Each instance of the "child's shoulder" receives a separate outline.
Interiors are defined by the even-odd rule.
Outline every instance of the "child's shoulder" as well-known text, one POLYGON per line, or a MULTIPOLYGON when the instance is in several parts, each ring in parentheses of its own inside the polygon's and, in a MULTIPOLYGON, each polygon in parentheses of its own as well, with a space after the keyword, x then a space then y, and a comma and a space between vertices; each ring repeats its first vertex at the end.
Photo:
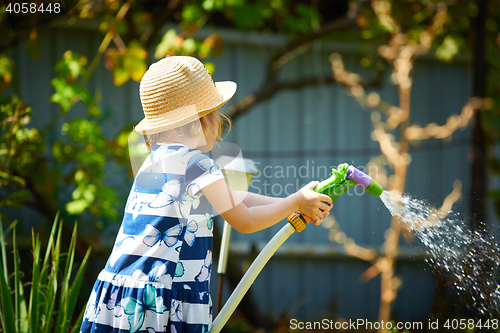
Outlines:
POLYGON ((208 155, 204 153, 197 149, 192 149, 190 152, 191 157, 190 155, 189 163, 187 164, 194 165, 203 161, 209 161, 213 162, 213 159, 208 155))
POLYGON ((185 146, 180 144, 176 145, 172 144, 160 144, 152 153, 156 156, 152 157, 157 160, 163 160, 164 163, 173 163, 176 161, 180 163, 186 165, 187 170, 194 169, 201 169, 205 171, 211 168, 216 165, 216 164, 212 157, 202 152, 198 149, 191 149, 185 146))
POLYGON ((198 150, 196 150, 190 158, 187 164, 187 170, 192 172, 199 173, 203 173, 210 170, 217 169, 218 168, 214 160, 209 155, 205 154, 198 150))

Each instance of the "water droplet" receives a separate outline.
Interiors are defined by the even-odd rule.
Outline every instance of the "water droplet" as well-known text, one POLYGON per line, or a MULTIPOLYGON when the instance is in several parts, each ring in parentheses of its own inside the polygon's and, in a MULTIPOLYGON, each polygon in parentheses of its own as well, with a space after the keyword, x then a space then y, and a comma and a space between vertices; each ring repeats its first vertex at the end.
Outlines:
POLYGON ((433 272, 438 271, 449 276, 450 285, 463 297, 469 297, 468 303, 482 313, 500 313, 500 284, 496 283, 500 267, 500 261, 499 244, 491 233, 482 233, 471 229, 460 214, 452 211, 445 217, 433 224, 429 222, 438 218, 437 212, 426 201, 413 198, 406 194, 402 196, 396 196, 385 190, 380 197, 382 201, 393 217, 397 216, 403 225, 414 232, 421 245, 426 247, 428 256, 424 261, 431 266, 433 272), (484 270, 490 266, 492 271, 484 270), (485 295, 489 295, 487 299, 485 295))

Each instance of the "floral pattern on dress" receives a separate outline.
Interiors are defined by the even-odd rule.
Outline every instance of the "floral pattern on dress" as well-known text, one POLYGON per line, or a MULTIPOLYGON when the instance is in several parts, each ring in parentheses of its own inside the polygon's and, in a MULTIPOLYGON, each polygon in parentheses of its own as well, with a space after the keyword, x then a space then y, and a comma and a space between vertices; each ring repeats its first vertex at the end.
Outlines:
POLYGON ((162 314, 167 308, 163 303, 163 298, 160 296, 156 296, 156 288, 151 285, 146 285, 143 292, 143 297, 139 300, 132 297, 128 297, 123 300, 123 310, 126 315, 128 315, 128 321, 130 325, 130 332, 133 333, 137 332, 142 326, 144 322, 147 310, 155 313, 162 314))
POLYGON ((200 282, 205 281, 207 281, 210 277, 212 261, 212 251, 208 250, 207 253, 206 257, 198 275, 195 278, 195 280, 200 282))
POLYGON ((167 272, 167 265, 159 260, 155 261, 151 269, 147 275, 143 271, 138 269, 132 274, 132 278, 137 280, 153 282, 170 282, 172 278, 167 272))
POLYGON ((172 205, 174 207, 179 211, 183 218, 188 218, 192 206, 195 210, 199 204, 199 199, 191 197, 190 195, 185 192, 181 193, 181 183, 177 180, 171 180, 163 185, 161 191, 148 205, 150 208, 157 209, 167 207, 172 205))
POLYGON ((143 243, 149 247, 154 247, 157 243, 160 247, 164 243, 167 247, 172 247, 176 245, 182 232, 182 228, 181 224, 177 224, 164 232, 160 231, 152 225, 147 225, 144 234, 143 243))

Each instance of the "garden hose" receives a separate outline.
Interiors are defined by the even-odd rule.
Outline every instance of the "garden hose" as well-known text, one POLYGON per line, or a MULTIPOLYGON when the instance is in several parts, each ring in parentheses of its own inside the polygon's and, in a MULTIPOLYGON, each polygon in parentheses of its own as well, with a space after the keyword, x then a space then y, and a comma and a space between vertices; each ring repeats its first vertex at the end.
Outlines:
MULTIPOLYGON (((254 281, 265 265, 278 249, 295 231, 300 232, 305 229, 307 223, 312 219, 297 212, 292 214, 288 218, 288 223, 270 240, 251 265, 213 322, 210 333, 219 333, 230 317, 254 281)), ((372 178, 356 168, 347 164, 340 164, 337 169, 332 169, 332 176, 318 184, 314 189, 315 192, 325 194, 332 198, 332 202, 338 199, 342 194, 347 192, 351 187, 355 185, 367 192, 376 196, 380 196, 384 189, 372 178)))

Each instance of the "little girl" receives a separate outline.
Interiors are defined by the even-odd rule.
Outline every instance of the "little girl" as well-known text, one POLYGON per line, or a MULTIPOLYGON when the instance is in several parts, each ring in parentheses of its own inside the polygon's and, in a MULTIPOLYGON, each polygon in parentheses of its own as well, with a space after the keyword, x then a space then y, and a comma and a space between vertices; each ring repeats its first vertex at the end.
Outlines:
POLYGON ((212 259, 213 209, 239 232, 250 233, 270 227, 297 210, 312 218, 318 226, 332 207, 332 198, 312 191, 317 182, 312 182, 297 192, 285 198, 273 198, 251 193, 233 191, 227 184, 222 173, 211 157, 205 155, 221 138, 223 116, 218 109, 231 98, 237 88, 234 82, 213 82, 206 68, 196 58, 176 56, 165 58, 150 66, 140 83, 140 95, 145 117, 134 129, 147 137, 150 152, 136 176, 125 207, 124 217, 112 252, 105 267, 99 275, 88 302, 80 332, 148 332, 209 332, 212 321, 212 304, 209 292, 209 284, 212 259))

